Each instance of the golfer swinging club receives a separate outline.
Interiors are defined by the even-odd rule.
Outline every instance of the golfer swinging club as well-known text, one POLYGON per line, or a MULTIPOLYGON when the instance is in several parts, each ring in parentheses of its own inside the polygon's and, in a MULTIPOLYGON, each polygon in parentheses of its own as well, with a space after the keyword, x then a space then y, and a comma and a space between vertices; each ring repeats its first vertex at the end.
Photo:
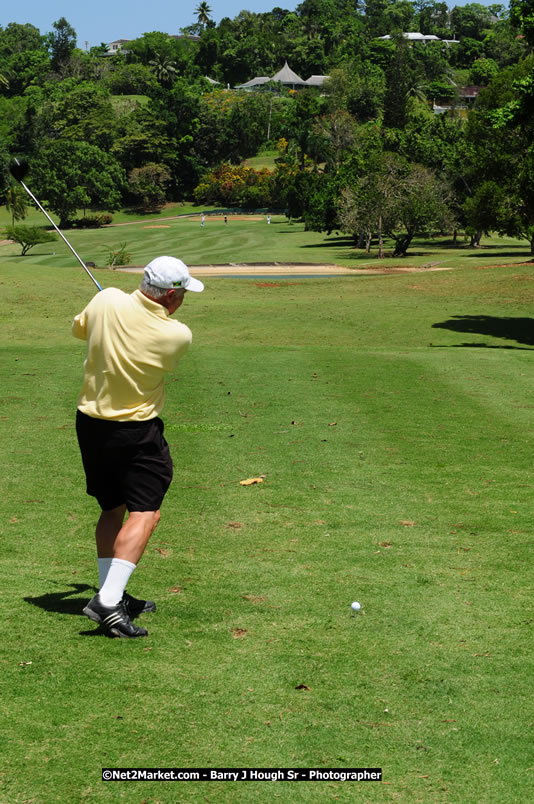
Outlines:
POLYGON ((146 636, 148 631, 133 624, 132 619, 140 613, 155 610, 155 602, 136 599, 126 593, 125 588, 160 518, 160 506, 172 479, 173 468, 168 446, 163 436, 163 423, 159 417, 164 403, 164 375, 173 370, 191 343, 192 335, 189 327, 169 317, 182 305, 186 291, 202 292, 204 285, 190 275, 186 265, 175 257, 161 256, 147 264, 140 287, 130 295, 114 287, 99 292, 73 321, 73 336, 88 341, 82 389, 78 401, 76 427, 87 483, 87 493, 96 498, 102 510, 96 528, 96 539, 99 574, 99 591, 83 610, 90 619, 100 624, 115 636, 131 638, 146 636))

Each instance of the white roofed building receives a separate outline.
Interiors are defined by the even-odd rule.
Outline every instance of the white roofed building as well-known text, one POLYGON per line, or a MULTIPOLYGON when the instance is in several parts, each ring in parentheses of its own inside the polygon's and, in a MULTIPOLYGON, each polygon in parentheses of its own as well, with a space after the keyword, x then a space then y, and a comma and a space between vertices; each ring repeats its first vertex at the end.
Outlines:
MULTIPOLYGON (((410 43, 421 42, 425 44, 431 42, 442 42, 448 45, 458 43, 458 40, 441 40, 437 35, 424 34, 417 32, 406 32, 402 34, 404 38, 408 40, 410 43)), ((390 40, 393 38, 390 34, 385 36, 377 37, 381 40, 390 40)))
POLYGON ((320 87, 329 76, 322 76, 314 75, 305 80, 301 78, 291 69, 286 61, 283 68, 271 77, 261 76, 263 77, 256 77, 243 84, 236 86, 236 89, 253 90, 269 82, 278 82, 291 89, 300 89, 308 87, 320 87))
POLYGON ((323 85, 323 83, 330 77, 327 75, 313 75, 308 78, 306 82, 306 86, 312 86, 319 87, 323 85))
POLYGON ((126 53, 127 51, 123 47, 131 40, 125 39, 120 39, 112 42, 108 44, 108 51, 106 55, 110 56, 115 55, 120 52, 126 53))

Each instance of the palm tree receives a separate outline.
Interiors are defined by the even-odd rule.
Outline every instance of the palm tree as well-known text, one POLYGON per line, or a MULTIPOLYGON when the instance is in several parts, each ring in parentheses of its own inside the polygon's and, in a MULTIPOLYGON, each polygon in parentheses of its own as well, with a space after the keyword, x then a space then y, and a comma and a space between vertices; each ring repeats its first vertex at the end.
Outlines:
POLYGON ((427 101, 427 88, 425 84, 420 82, 416 79, 410 83, 410 85, 405 94, 406 98, 413 97, 421 101, 427 101))
POLYGON ((197 17, 198 24, 204 29, 207 24, 210 20, 211 9, 206 1, 202 1, 199 5, 195 10, 197 17))
POLYGON ((150 68, 155 75, 158 81, 163 85, 168 85, 172 84, 176 71, 176 63, 171 61, 165 56, 155 53, 155 58, 149 61, 150 68))
POLYGON ((22 220, 26 217, 28 204, 27 200, 27 196, 24 190, 18 185, 12 184, 8 190, 6 196, 6 210, 11 213, 12 221, 12 226, 15 226, 15 220, 22 220))

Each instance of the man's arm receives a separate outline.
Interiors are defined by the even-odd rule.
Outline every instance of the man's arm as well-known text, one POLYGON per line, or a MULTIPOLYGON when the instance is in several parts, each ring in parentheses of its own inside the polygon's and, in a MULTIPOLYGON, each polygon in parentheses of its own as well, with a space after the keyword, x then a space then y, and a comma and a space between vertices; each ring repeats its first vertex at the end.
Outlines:
POLYGON ((87 317, 85 309, 84 311, 75 317, 72 324, 72 332, 73 336, 80 339, 85 340, 87 339, 87 317))

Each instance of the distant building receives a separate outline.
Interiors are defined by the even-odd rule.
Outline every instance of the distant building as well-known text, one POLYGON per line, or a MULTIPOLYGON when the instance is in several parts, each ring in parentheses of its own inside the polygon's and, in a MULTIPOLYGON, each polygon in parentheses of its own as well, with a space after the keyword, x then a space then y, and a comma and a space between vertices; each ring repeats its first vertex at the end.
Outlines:
POLYGON ((448 113, 463 118, 467 117, 469 109, 473 108, 481 88, 478 86, 457 87, 458 99, 456 103, 452 103, 448 100, 438 99, 438 103, 433 102, 433 110, 435 114, 441 114, 448 113))
POLYGON ((300 89, 312 86, 316 87, 320 87, 330 76, 316 75, 311 76, 306 80, 302 79, 291 69, 286 61, 283 68, 271 77, 266 76, 256 77, 243 84, 235 86, 236 89, 253 90, 269 82, 278 82, 291 89, 300 89))
POLYGON ((319 87, 323 85, 323 83, 330 77, 327 75, 313 75, 308 78, 306 82, 305 81, 306 86, 314 86, 319 87))
MULTIPOLYGON (((435 35, 422 34, 419 32, 406 32, 402 34, 404 38, 408 40, 410 43, 421 42, 425 44, 431 42, 442 42, 448 45, 453 44, 458 44, 458 40, 442 40, 435 35)), ((391 34, 379 37, 382 40, 388 40, 392 39, 391 34)))
POLYGON ((124 39, 120 39, 112 42, 108 44, 108 51, 106 55, 110 56, 115 55, 121 51, 125 53, 128 52, 124 48, 125 44, 133 40, 124 39))
POLYGON ((465 87, 459 87, 459 93, 460 97, 464 104, 468 106, 473 106, 477 98, 480 91, 481 87, 477 86, 467 86, 465 87))

